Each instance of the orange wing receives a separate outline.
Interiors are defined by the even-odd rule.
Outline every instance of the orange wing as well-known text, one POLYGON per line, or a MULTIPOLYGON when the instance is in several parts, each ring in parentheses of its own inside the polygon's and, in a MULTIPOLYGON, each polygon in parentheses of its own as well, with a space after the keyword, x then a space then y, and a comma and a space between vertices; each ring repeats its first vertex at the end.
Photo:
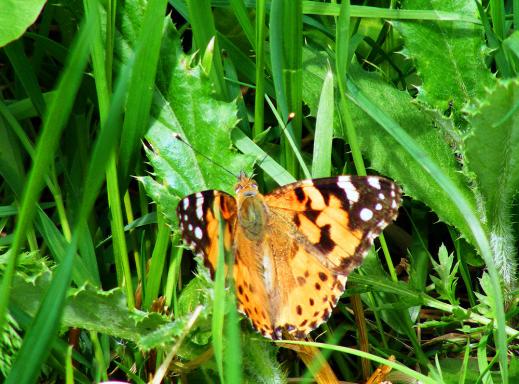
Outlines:
POLYGON ((396 217, 401 197, 400 189, 391 181, 377 177, 341 176, 337 178, 306 180, 284 186, 263 197, 267 212, 268 221, 263 237, 255 241, 249 240, 240 226, 236 224, 234 245, 237 258, 234 275, 238 290, 237 295, 242 311, 246 313, 255 328, 265 337, 281 339, 284 331, 300 339, 328 319, 344 290, 347 276, 360 263, 372 244, 374 238, 396 217))

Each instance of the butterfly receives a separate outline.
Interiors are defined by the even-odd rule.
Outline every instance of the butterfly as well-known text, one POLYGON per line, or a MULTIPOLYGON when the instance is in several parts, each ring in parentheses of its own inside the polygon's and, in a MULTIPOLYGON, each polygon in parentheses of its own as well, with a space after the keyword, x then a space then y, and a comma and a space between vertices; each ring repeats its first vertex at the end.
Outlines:
POLYGON ((217 262, 219 243, 219 225, 217 211, 223 223, 223 242, 226 250, 234 254, 233 274, 239 311, 249 318, 254 329, 267 338, 280 339, 287 333, 295 338, 302 338, 329 318, 344 290, 348 274, 361 263, 376 237, 396 218, 401 200, 401 190, 394 182, 379 176, 343 176, 303 180, 280 187, 265 195, 259 192, 257 183, 242 172, 235 187, 235 197, 221 191, 209 190, 192 194, 180 200, 177 209, 179 225, 184 243, 203 259, 213 276, 217 262))

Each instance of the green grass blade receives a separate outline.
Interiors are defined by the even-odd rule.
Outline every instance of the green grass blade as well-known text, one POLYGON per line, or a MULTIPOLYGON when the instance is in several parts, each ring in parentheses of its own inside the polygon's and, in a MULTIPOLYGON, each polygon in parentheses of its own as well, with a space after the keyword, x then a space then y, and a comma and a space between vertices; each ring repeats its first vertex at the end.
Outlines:
POLYGON ((503 302, 503 296, 496 267, 493 262, 490 246, 486 233, 479 220, 462 194, 449 178, 444 175, 442 171, 409 135, 389 117, 383 113, 361 93, 353 82, 348 80, 349 98, 367 113, 409 153, 431 177, 447 194, 458 209, 472 233, 480 253, 485 261, 491 279, 492 295, 496 303, 494 315, 497 323, 497 332, 496 345, 500 356, 501 374, 504 383, 508 381, 508 365, 506 357, 507 351, 506 328, 503 302))
POLYGON ((49 107, 44 121, 43 128, 35 154, 32 167, 22 200, 20 212, 10 253, 9 261, 4 274, 0 291, 0 330, 3 326, 8 302, 10 288, 16 265, 18 251, 22 247, 26 232, 34 216, 37 201, 43 185, 44 178, 54 157, 61 133, 67 121, 83 75, 83 68, 85 67, 89 51, 89 36, 93 31, 94 25, 93 21, 87 19, 77 38, 62 76, 58 85, 56 94, 49 107))
POLYGON ((18 40, 5 47, 4 50, 12 65, 15 71, 17 76, 39 115, 43 117, 46 107, 35 73, 23 49, 22 41, 18 40))
POLYGON ((256 137, 264 131, 264 125, 265 81, 265 72, 264 68, 265 64, 265 44, 266 28, 265 23, 266 5, 264 0, 259 0, 256 8, 255 49, 256 53, 255 78, 256 91, 255 95, 254 116, 253 137, 256 137))
MULTIPOLYGON (((252 47, 255 47, 257 43, 255 38, 254 27, 250 21, 249 17, 247 13, 247 9, 245 5, 243 0, 230 0, 230 5, 233 10, 237 20, 249 42, 252 47)), ((256 13, 258 16, 258 9, 262 9, 259 1, 256 8, 256 13)))
POLYGON ((333 74, 330 69, 326 75, 323 85, 316 118, 315 136, 313 152, 312 173, 313 178, 330 176, 331 172, 331 157, 333 134, 334 102, 334 89, 333 74))
POLYGON ((305 342, 299 341, 283 340, 282 343, 297 345, 304 345, 317 348, 326 349, 342 353, 349 354, 370 360, 380 364, 386 365, 415 379, 426 384, 438 384, 435 380, 403 365, 397 362, 388 360, 381 357, 352 348, 315 342, 305 342))
POLYGON ((288 115, 288 108, 286 91, 283 83, 284 53, 283 40, 278 37, 283 35, 283 26, 284 22, 283 15, 283 0, 273 0, 271 3, 269 25, 269 32, 270 52, 272 75, 275 92, 277 109, 285 122, 288 115))
MULTIPOLYGON (((211 12, 211 4, 209 0, 187 0, 189 12, 189 21, 191 24, 196 47, 200 52, 204 52, 212 38, 217 36, 212 10, 211 12)), ((213 52, 212 69, 210 73, 211 78, 215 85, 217 94, 226 99, 228 98, 228 91, 225 83, 225 79, 218 41, 214 41, 214 48, 213 52)))
MULTIPOLYGON (((482 24, 479 19, 471 16, 459 13, 427 10, 413 10, 391 9, 368 6, 351 5, 351 17, 360 18, 375 18, 395 20, 417 20, 450 21, 463 21, 478 24, 482 24)), ((303 10, 304 14, 310 14, 334 16, 339 16, 341 4, 325 3, 313 1, 303 1, 303 10)))
POLYGON ((59 327, 59 323, 64 307, 64 299, 69 286, 70 278, 75 251, 77 247, 77 234, 74 233, 63 262, 60 265, 55 274, 51 285, 40 305, 39 309, 32 324, 26 334, 22 346, 17 355, 16 359, 6 380, 6 384, 27 384, 35 382, 42 365, 50 350, 49 348, 57 334, 59 327))
POLYGON ((212 342, 217 369, 221 384, 225 384, 224 363, 224 324, 226 301, 225 274, 225 254, 224 239, 221 235, 225 232, 224 222, 221 217, 219 209, 215 211, 219 225, 218 248, 218 254, 217 263, 214 280, 214 296, 212 320, 211 328, 212 334, 212 342))
POLYGON ((351 9, 349 0, 347 0, 341 3, 341 11, 337 22, 336 33, 336 69, 340 103, 340 111, 344 124, 346 132, 347 140, 351 150, 354 164, 358 175, 364 176, 367 174, 361 152, 354 124, 347 105, 346 94, 346 76, 349 64, 350 26, 351 9))
MULTIPOLYGON (((149 117, 153 94, 154 83, 160 51, 166 4, 166 0, 148 2, 146 11, 137 43, 137 47, 135 51, 135 60, 132 72, 132 79, 129 88, 119 156, 119 167, 118 174, 127 177, 131 174, 137 159, 136 153, 140 150, 142 138, 149 126, 149 117)), ((126 180, 122 185, 126 186, 126 180)))
POLYGON ((261 168, 275 180, 280 185, 284 185, 296 181, 296 179, 284 168, 268 155, 239 129, 234 129, 231 133, 231 135, 234 145, 243 153, 255 156, 256 160, 261 168))
POLYGON ((158 212, 157 219, 158 232, 150 263, 148 274, 146 278, 147 282, 144 297, 144 308, 149 309, 154 300, 158 298, 159 290, 167 253, 170 235, 170 227, 166 224, 164 216, 161 212, 158 212))

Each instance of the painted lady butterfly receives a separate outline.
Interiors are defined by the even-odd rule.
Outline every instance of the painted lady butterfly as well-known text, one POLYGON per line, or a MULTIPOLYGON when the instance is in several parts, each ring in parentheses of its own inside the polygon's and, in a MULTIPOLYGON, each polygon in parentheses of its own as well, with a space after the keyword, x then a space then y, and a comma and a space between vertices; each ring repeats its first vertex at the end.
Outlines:
POLYGON ((396 218, 401 200, 401 190, 391 181, 381 177, 340 176, 336 177, 304 180, 283 186, 266 195, 260 193, 254 180, 242 173, 235 188, 236 198, 224 192, 209 190, 189 195, 180 201, 177 210, 183 240, 195 253, 203 256, 205 265, 213 272, 217 264, 219 224, 214 211, 220 209, 220 216, 224 222, 224 245, 227 250, 234 252, 235 262, 233 271, 239 308, 251 321, 254 328, 267 338, 281 339, 284 331, 296 338, 301 338, 327 320, 343 292, 348 274, 361 263, 374 240, 390 222, 396 218))

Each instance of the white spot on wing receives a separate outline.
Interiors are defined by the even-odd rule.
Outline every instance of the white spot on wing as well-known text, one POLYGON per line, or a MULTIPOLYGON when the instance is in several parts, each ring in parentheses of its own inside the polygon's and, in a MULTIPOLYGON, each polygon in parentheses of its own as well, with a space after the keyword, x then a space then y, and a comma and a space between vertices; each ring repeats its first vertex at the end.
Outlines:
POLYGON ((204 199, 201 193, 197 193, 196 196, 197 197, 196 204, 197 208, 196 209, 196 214, 198 218, 198 219, 202 220, 203 216, 203 205, 204 199))
POLYGON ((383 193, 379 193, 378 197, 380 200, 384 200, 385 199, 385 195, 383 193))
POLYGON ((359 194, 356 188, 355 187, 351 182, 349 177, 347 176, 339 176, 338 179, 337 185, 344 190, 349 201, 350 201, 355 203, 359 201, 359 194))
POLYGON ((377 189, 381 189, 380 182, 379 184, 379 179, 375 177, 369 177, 367 178, 368 184, 377 189))
POLYGON ((338 275, 337 277, 338 281, 342 284, 343 287, 345 287, 347 279, 347 276, 343 275, 338 275))
POLYGON ((192 224, 190 224, 188 225, 188 229, 191 233, 193 231, 193 227, 192 224))
POLYGON ((373 216, 373 211, 367 208, 363 208, 360 212, 360 218, 364 221, 369 221, 373 216))
POLYGON ((194 233, 195 237, 200 240, 201 238, 202 240, 203 234, 203 233, 200 227, 196 227, 194 233))
POLYGON ((183 209, 186 210, 188 209, 189 205, 189 200, 190 199, 186 198, 183 201, 183 209))
POLYGON ((379 211, 381 210, 383 206, 381 205, 383 204, 378 203, 375 205, 375 209, 379 211))
POLYGON ((392 208, 397 208, 398 206, 396 200, 393 200, 392 203, 392 208))

